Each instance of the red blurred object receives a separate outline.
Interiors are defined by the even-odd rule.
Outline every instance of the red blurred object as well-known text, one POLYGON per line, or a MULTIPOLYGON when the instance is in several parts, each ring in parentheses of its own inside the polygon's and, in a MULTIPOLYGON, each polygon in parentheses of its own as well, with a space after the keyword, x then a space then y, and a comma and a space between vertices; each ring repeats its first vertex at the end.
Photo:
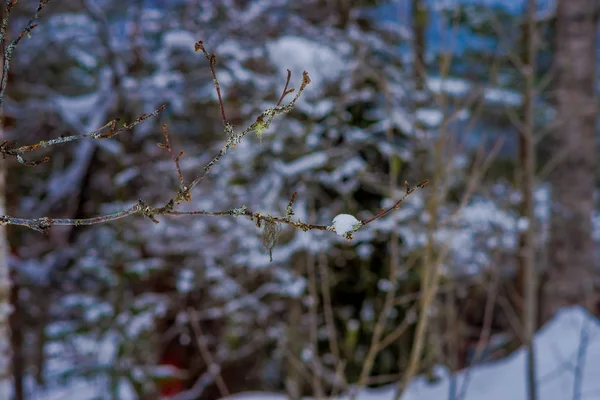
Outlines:
MULTIPOLYGON (((160 382, 159 389, 161 396, 166 397, 170 397, 175 395, 184 391, 184 383, 182 379, 177 377, 169 377, 171 378, 166 378, 160 382)), ((183 366, 180 361, 176 354, 171 353, 167 353, 161 358, 160 365, 166 365, 171 366, 180 370, 183 366)))

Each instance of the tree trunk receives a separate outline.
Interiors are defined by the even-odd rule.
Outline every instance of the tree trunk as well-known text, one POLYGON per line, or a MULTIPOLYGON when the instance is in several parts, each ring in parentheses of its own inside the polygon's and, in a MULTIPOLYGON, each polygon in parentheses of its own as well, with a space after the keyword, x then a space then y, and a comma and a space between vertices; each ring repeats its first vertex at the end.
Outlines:
POLYGON ((553 204, 551 214, 551 235, 549 251, 549 281, 546 290, 545 317, 549 318, 561 307, 575 304, 590 305, 592 301, 593 285, 595 275, 595 248, 592 236, 591 216, 595 206, 594 196, 596 160, 596 98, 595 94, 596 54, 596 0, 559 0, 557 6, 557 28, 555 61, 556 83, 555 97, 557 113, 556 127, 553 133, 553 155, 558 161, 550 176, 553 204))
POLYGON ((24 381, 25 368, 23 350, 23 330, 22 311, 20 308, 20 302, 19 298, 20 294, 19 286, 13 276, 11 292, 12 312, 10 316, 10 324, 12 351, 12 374, 14 383, 13 384, 13 400, 25 400, 24 381))
MULTIPOLYGON (((11 386, 11 344, 9 318, 11 309, 11 301, 10 292, 11 288, 10 279, 8 257, 8 246, 6 232, 6 226, 0 224, 0 399, 8 399, 11 386)), ((5 167, 6 161, 0 157, 0 215, 6 215, 5 195, 6 191, 6 180, 5 167)), ((2 121, 2 114, 0 108, 0 141, 3 136, 1 123, 2 121)))
MULTIPOLYGON (((11 286, 9 264, 9 256, 7 234, 7 229, 5 225, 0 224, 0 399, 9 399, 11 388, 11 344, 10 329, 11 297, 11 286)), ((0 215, 6 215, 6 161, 4 157, 0 157, 0 215)), ((0 104, 0 142, 5 141, 3 108, 0 104)), ((2 43, 0 51, 0 66, 4 63, 4 50, 5 43, 2 43)), ((0 8, 0 16, 3 16, 3 11, 4 7, 0 8)))
POLYGON ((426 31, 428 23, 428 12, 423 0, 412 0, 412 7, 413 39, 414 40, 413 47, 413 71, 416 90, 420 93, 424 92, 426 77, 426 62, 425 58, 426 46, 426 31))
POLYGON ((523 23, 523 68, 521 72, 525 81, 523 93, 523 118, 522 127, 519 138, 519 182, 523 198, 520 210, 520 215, 527 223, 525 229, 520 233, 518 261, 519 267, 520 298, 518 301, 522 320, 524 343, 527 351, 526 371, 528 400, 538 399, 536 380, 535 360, 533 342, 533 337, 537 328, 538 312, 538 298, 536 262, 535 223, 534 202, 536 154, 534 134, 535 130, 534 111, 536 94, 535 79, 537 70, 535 60, 537 55, 535 18, 536 0, 528 0, 523 23))

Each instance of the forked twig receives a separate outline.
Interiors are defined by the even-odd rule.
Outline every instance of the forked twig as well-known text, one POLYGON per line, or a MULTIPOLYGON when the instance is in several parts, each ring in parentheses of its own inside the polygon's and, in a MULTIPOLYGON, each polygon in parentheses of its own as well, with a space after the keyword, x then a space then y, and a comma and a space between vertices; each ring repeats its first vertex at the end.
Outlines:
POLYGON ((287 76, 285 86, 283 91, 281 95, 277 104, 279 107, 286 95, 293 93, 295 90, 296 89, 292 88, 288 90, 288 86, 291 78, 291 72, 288 68, 287 71, 287 76))

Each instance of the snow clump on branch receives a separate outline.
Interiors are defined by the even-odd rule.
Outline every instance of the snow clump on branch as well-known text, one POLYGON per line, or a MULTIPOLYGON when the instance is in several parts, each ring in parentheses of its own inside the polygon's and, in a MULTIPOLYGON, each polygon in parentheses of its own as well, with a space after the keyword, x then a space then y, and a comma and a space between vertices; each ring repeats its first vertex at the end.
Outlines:
POLYGON ((344 237, 349 240, 352 239, 352 234, 358 230, 362 226, 362 222, 357 219, 352 215, 346 214, 340 214, 333 218, 332 230, 340 236, 344 237))

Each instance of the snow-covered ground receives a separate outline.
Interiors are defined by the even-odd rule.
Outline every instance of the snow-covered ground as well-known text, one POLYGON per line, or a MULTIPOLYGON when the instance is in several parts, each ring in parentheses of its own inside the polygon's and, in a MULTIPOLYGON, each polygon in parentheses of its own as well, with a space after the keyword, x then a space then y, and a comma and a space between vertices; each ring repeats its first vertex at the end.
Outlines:
MULTIPOLYGON (((536 356, 537 378, 540 400, 600 399, 600 322, 579 307, 572 307, 561 311, 537 333, 534 342, 536 356)), ((519 350, 507 358, 476 367, 468 371, 460 372, 454 376, 459 395, 465 387, 463 400, 526 400, 526 354, 524 350, 519 350)), ((437 383, 429 384, 425 379, 417 378, 409 386, 401 400, 445 400, 450 398, 451 378, 445 370, 440 370, 441 379, 437 383)), ((365 390, 358 396, 358 400, 386 400, 394 398, 394 386, 375 390, 365 390)), ((250 393, 231 396, 228 400, 287 400, 284 394, 250 393)), ((335 399, 347 399, 346 395, 335 399)))
MULTIPOLYGON (((540 400, 585 400, 600 399, 600 322, 580 307, 572 307, 561 311, 536 334, 534 342, 536 356, 537 378, 540 400)), ((449 400, 451 383, 455 385, 459 400, 526 400, 525 351, 519 350, 509 357, 478 366, 450 377, 444 368, 438 368, 439 381, 432 384, 421 378, 416 378, 409 386, 401 400, 449 400)), ((57 383, 55 387, 42 392, 32 393, 31 399, 42 400, 53 400, 66 399, 89 400, 106 398, 107 382, 103 380, 93 380, 87 381, 78 379, 64 385, 57 383)), ((358 397, 359 400, 386 400, 394 398, 394 386, 362 391, 358 397)), ((227 400, 288 400, 284 394, 254 392, 234 395, 227 400)), ((120 386, 118 395, 121 400, 135 399, 133 392, 125 384, 120 386)), ((336 400, 346 400, 348 396, 340 396, 336 400)))

